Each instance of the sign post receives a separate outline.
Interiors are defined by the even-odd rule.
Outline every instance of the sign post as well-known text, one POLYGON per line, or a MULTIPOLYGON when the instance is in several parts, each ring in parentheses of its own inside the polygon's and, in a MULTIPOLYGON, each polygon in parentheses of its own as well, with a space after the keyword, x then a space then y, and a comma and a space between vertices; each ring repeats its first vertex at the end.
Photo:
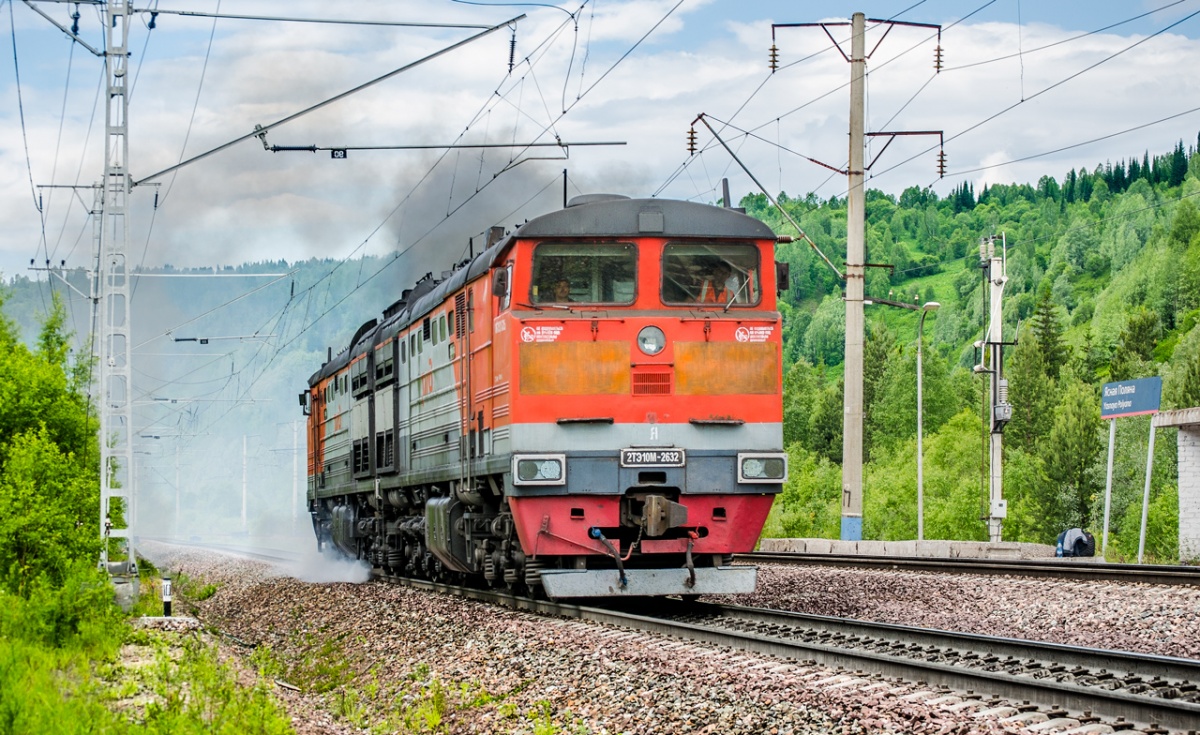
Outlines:
MULTIPOLYGON (((1106 553, 1110 514, 1116 418, 1158 413, 1161 402, 1162 381, 1160 376, 1136 380, 1107 383, 1102 387, 1101 420, 1114 420, 1110 426, 1105 497, 1104 522, 1102 541, 1102 556, 1106 553)), ((1143 558, 1147 523, 1150 484, 1152 472, 1155 431, 1152 420, 1150 432, 1139 541, 1138 564, 1142 563, 1143 558)))

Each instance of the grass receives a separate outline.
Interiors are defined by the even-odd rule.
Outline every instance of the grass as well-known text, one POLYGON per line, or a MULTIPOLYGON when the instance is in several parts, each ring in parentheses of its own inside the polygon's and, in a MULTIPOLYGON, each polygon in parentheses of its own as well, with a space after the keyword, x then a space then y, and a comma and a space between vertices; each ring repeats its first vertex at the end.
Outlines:
MULTIPOLYGON (((0 590, 0 733, 36 733, 49 735, 104 732, 141 734, 242 733, 273 735, 292 732, 289 720, 264 685, 241 686, 237 669, 223 662, 217 645, 198 635, 135 630, 114 603, 112 589, 90 565, 81 565, 61 588, 36 587, 26 598, 0 590)), ((157 605, 152 595, 143 595, 140 605, 157 605)), ((151 568, 141 570, 148 578, 157 572, 151 568)))

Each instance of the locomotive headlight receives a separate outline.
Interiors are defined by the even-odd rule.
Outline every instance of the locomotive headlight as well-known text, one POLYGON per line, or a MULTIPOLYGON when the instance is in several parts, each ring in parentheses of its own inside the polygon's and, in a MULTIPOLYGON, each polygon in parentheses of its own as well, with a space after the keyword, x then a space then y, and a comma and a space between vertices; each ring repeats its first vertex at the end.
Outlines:
POLYGON ((787 458, 785 453, 773 454, 738 454, 738 482, 755 483, 779 483, 787 479, 787 458))
POLYGON ((513 483, 519 485, 560 485, 565 483, 564 471, 565 465, 565 455, 518 455, 513 458, 513 483))
POLYGON ((647 326, 640 331, 637 338, 637 342, 638 346, 643 353, 651 356, 659 354, 665 348, 666 342, 666 338, 664 332, 659 328, 655 326, 647 326))

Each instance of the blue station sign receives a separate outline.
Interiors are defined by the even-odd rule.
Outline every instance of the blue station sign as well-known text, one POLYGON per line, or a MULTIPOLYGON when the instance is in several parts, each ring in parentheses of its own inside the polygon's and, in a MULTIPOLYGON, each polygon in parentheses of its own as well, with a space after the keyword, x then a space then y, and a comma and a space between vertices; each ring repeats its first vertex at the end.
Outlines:
POLYGON ((1135 380, 1107 383, 1102 387, 1101 418, 1107 419, 1157 413, 1161 404, 1162 381, 1161 376, 1135 380))

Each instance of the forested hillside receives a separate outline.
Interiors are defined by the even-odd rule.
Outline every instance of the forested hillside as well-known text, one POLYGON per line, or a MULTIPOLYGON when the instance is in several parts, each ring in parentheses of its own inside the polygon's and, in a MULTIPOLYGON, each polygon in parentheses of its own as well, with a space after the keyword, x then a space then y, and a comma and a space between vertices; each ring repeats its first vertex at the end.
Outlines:
MULTIPOLYGON (((1005 433, 1004 491, 1009 503, 1004 539, 1051 543, 1060 530, 1079 524, 1101 535, 1107 432, 1100 418, 1100 387, 1104 382, 1160 375, 1164 381, 1163 408, 1200 405, 1200 214, 1200 155, 1180 143, 1168 154, 1136 157, 1026 184, 957 187, 946 199, 927 189, 909 188, 897 198, 875 190, 867 191, 867 261, 895 267, 867 269, 866 295, 914 303, 941 302, 925 323, 924 393, 926 538, 986 539, 985 379, 972 374, 987 308, 978 247, 982 237, 1004 234, 1008 245, 1004 337, 1018 342, 1005 353, 1005 369, 1014 416, 1005 433)), ((802 242, 781 246, 779 257, 791 264, 792 285, 785 306, 785 439, 791 458, 791 482, 776 505, 768 531, 769 535, 837 537, 839 530, 844 309, 838 277, 802 242)), ((916 538, 915 391, 916 311, 868 306, 864 377, 864 538, 916 538)), ((1149 419, 1142 417, 1118 421, 1111 554, 1136 554, 1149 419)), ((1161 429, 1156 448, 1147 550, 1163 559, 1178 558, 1175 431, 1161 429)), ((845 261, 845 199, 795 199, 781 193, 780 202, 835 263, 845 261)), ((740 204, 783 234, 795 232, 761 195, 751 195, 740 204)))

